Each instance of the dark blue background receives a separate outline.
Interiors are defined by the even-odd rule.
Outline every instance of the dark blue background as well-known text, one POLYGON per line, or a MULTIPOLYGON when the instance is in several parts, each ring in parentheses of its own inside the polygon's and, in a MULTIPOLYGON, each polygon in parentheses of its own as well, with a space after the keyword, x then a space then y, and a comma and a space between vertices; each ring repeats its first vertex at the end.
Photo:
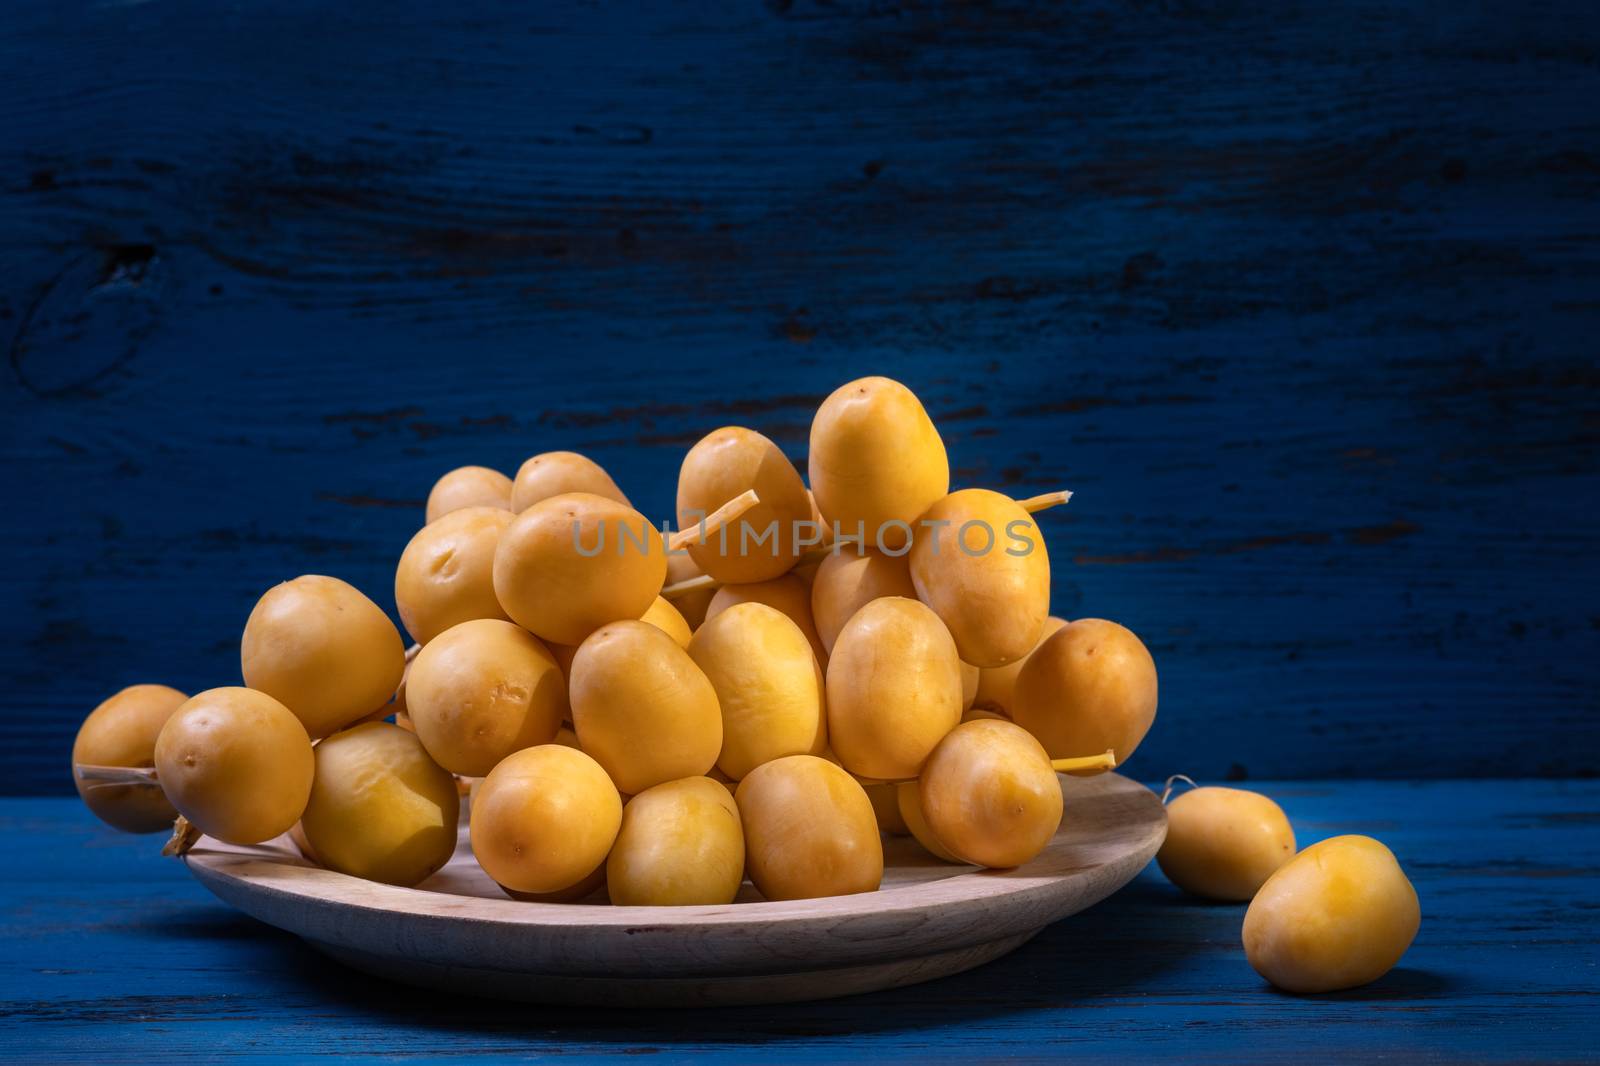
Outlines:
POLYGON ((156 679, 190 689, 237 682, 236 636, 260 591, 302 571, 340 574, 391 608, 392 568, 437 474, 468 461, 512 471, 530 453, 566 446, 594 455, 648 513, 668 515, 680 456, 703 432, 732 421, 762 429, 800 460, 815 402, 849 377, 886 372, 919 391, 947 437, 956 481, 1026 493, 1069 486, 1078 497, 1047 517, 1059 613, 1117 618, 1144 636, 1162 669, 1162 711, 1135 775, 1368 776, 1569 775, 1597 766, 1597 442, 1600 438, 1600 18, 1591 4, 1295 3, 458 5, 179 2, 6 5, 0 57, 0 464, 5 512, 0 540, 0 789, 63 792, 70 735, 87 709, 123 683, 156 679))

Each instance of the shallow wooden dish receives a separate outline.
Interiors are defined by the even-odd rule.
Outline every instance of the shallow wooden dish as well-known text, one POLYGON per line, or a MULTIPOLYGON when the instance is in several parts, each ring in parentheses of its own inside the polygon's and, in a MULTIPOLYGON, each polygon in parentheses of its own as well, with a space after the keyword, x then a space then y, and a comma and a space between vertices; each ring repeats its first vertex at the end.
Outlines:
POLYGON ((664 1006, 742 1004, 821 999, 916 983, 975 967, 1009 952, 1053 922, 1102 900, 1134 877, 1157 850, 1166 833, 1165 810, 1151 791, 1116 774, 1062 779, 1067 815, 1047 851, 1022 869, 992 872, 940 863, 905 838, 885 838, 885 885, 876 893, 794 902, 763 902, 747 882, 732 906, 611 908, 600 893, 594 901, 567 905, 510 901, 473 861, 464 835, 447 868, 413 890, 371 883, 308 865, 286 837, 256 847, 234 847, 205 838, 186 858, 191 872, 219 898, 258 919, 293 933, 333 958, 380 977, 457 992, 537 1002, 664 1006))

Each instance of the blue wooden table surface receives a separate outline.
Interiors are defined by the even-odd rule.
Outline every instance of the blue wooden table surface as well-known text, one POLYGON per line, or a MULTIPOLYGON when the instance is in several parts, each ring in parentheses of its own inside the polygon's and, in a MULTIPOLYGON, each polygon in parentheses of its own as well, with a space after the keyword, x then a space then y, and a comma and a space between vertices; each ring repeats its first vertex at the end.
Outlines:
POLYGON ((1369 988, 1298 998, 1273 991, 1247 965, 1238 941, 1243 906, 1198 903, 1182 896, 1152 867, 1106 903, 1051 927, 1011 956, 966 974, 917 987, 814 1004, 685 1012, 552 1009, 455 998, 393 985, 341 969, 288 936, 231 911, 200 888, 177 861, 158 857, 159 839, 114 835, 67 798, 0 801, 0 828, 11 850, 0 874, 0 1048, 25 1061, 177 1062, 233 1055, 288 1062, 326 1053, 392 1061, 468 1057, 475 1061, 649 1054, 654 1061, 898 1061, 1074 1058, 1109 1062, 1458 1061, 1593 1061, 1600 1032, 1600 781, 1264 782, 1290 815, 1302 844, 1347 831, 1377 835, 1392 846, 1419 892, 1424 918, 1416 943, 1398 968, 1369 988))

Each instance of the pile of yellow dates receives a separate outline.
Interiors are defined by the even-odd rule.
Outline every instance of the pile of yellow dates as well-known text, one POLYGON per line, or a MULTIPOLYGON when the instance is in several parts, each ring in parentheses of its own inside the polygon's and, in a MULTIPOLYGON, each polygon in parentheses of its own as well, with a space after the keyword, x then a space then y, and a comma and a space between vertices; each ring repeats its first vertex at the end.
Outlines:
MULTIPOLYGON (((177 821, 180 848, 201 833, 238 845, 289 834, 308 860, 348 875, 396 885, 420 884, 453 856, 464 794, 473 857, 513 898, 565 902, 603 893, 616 905, 729 904, 746 878, 765 899, 788 900, 875 891, 883 876, 882 832, 908 834, 940 860, 999 868, 1023 865, 1043 851, 1064 817, 1058 772, 1098 773, 1132 756, 1157 714, 1157 668, 1139 637, 1111 620, 1051 618, 1049 551, 1031 513, 1066 496, 1021 501, 987 489, 950 490, 946 447, 919 399, 901 383, 875 376, 847 383, 824 400, 810 427, 808 484, 775 443, 748 427, 719 427, 689 449, 677 479, 677 533, 662 535, 597 463, 572 451, 530 457, 513 477, 482 467, 459 467, 438 480, 394 574, 394 602, 413 649, 374 601, 339 578, 307 574, 267 590, 248 617, 241 640, 242 685, 187 695, 160 685, 134 685, 105 700, 84 722, 72 753, 79 792, 98 817, 127 832, 158 831, 177 821), (143 780, 118 780, 114 768, 141 768, 143 780)), ((1288 864, 1259 894, 1244 933, 1284 987, 1307 987, 1307 947, 1280 930, 1306 909, 1309 876, 1288 864), (1282 879, 1280 900, 1262 899, 1282 879)), ((1172 859, 1199 889, 1234 895, 1262 869, 1220 869, 1202 845, 1172 859)), ((1331 840, 1321 856, 1377 869, 1383 856, 1331 840)), ((1173 804, 1174 827, 1206 789, 1173 804)), ((1341 975, 1375 977, 1348 960, 1341 975)))

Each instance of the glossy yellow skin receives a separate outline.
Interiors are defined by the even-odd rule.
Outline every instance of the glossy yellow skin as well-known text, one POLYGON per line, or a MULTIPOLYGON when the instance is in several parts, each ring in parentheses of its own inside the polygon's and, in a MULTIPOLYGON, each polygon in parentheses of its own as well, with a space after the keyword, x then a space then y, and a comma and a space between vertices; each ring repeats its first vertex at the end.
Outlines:
POLYGON ((641 616, 640 620, 657 627, 670 636, 682 647, 687 648, 692 637, 692 630, 682 614, 665 598, 657 596, 647 611, 641 616))
MULTIPOLYGON (((710 603, 718 590, 714 586, 694 590, 676 595, 671 601, 693 631, 704 621, 710 603)), ((669 553, 666 584, 671 585, 704 575, 686 551, 681 554, 669 553)))
POLYGON ((786 755, 819 753, 827 747, 826 722, 822 694, 822 677, 809 641, 786 615, 761 603, 739 603, 704 623, 688 645, 689 654, 715 688, 722 718, 722 746, 716 766, 736 781, 761 764, 786 755))
POLYGON ((1205 787, 1182 793, 1167 804, 1168 834, 1156 858, 1163 872, 1175 885, 1196 896, 1220 901, 1248 901, 1277 869, 1295 855, 1296 841, 1291 825, 1281 808, 1266 796, 1246 790, 1221 787, 1205 787))
POLYGON ((633 797, 624 807, 621 828, 606 864, 606 880, 611 903, 622 906, 670 906, 731 904, 744 877, 744 839, 737 806, 725 786, 709 778, 695 777, 658 784, 633 797))
POLYGON ((267 694, 289 707, 315 740, 360 720, 391 701, 405 671, 405 647, 399 633, 386 614, 356 588, 337 578, 307 574, 276 586, 263 594, 248 618, 241 641, 241 666, 245 686, 267 694))
POLYGON ((863 785, 872 805, 879 828, 882 832, 899 836, 908 835, 910 831, 900 811, 897 795, 897 785, 889 783, 863 785))
POLYGON ((839 767, 820 757, 797 754, 762 764, 743 779, 734 793, 744 828, 746 869, 753 884, 768 900, 803 899, 875 891, 883 875, 882 844, 872 804, 860 783, 839 767))
POLYGON ((908 559, 905 555, 893 556, 868 548, 859 552, 847 544, 837 552, 830 552, 820 563, 811 584, 811 614, 824 648, 831 654, 839 633, 856 611, 872 600, 888 596, 916 599, 916 592, 910 576, 908 559))
POLYGON ((414 729, 430 756, 446 770, 467 776, 485 776, 504 758, 521 749, 551 742, 567 714, 566 683, 556 660, 538 639, 511 623, 494 618, 464 622, 448 630, 423 647, 411 664, 406 685, 408 713, 414 729))
POLYGON ((444 866, 455 850, 460 803, 455 779, 432 760, 414 734, 387 723, 365 723, 324 739, 315 748, 315 775, 308 805, 300 819, 301 830, 319 865, 353 876, 404 887, 418 884, 444 866))
MULTIPOLYGON (((1158 699, 1157 673, 1152 657, 1136 635, 1116 623, 1098 619, 1080 619, 1065 625, 1031 652, 1015 684, 1012 718, 1039 739, 1053 758, 1073 757, 1112 749, 1119 765, 1126 764, 1154 721, 1158 699)), ((1078 776, 1089 776, 1102 771, 1082 771, 1078 776)))
POLYGON ((1388 848, 1368 836, 1338 836, 1310 846, 1279 869, 1264 883, 1250 904, 1243 925, 1243 941, 1247 959, 1259 974, 1278 987, 1294 993, 1321 993, 1356 987, 1379 979, 1397 963, 1413 941, 1420 924, 1420 907, 1416 892, 1388 848))
POLYGON ((453 511, 418 530, 406 547, 397 566, 394 589, 395 602, 404 627, 416 642, 424 644, 459 622, 483 618, 508 619, 495 594, 493 583, 493 561, 500 536, 515 518, 509 511, 490 507, 470 507, 453 511))
MULTIPOLYGON (((165 685, 139 684, 124 688, 101 703, 84 719, 73 742, 72 763, 76 764, 144 768, 153 767, 156 740, 165 722, 189 696, 165 685)), ((124 832, 143 833, 169 830, 178 813, 157 785, 126 785, 79 781, 75 771, 74 780, 80 798, 98 819, 124 832)))
POLYGON ((311 741, 299 719, 286 706, 266 694, 245 688, 227 687, 205 690, 186 701, 165 722, 155 743, 154 760, 161 786, 175 809, 205 834, 232 844, 258 844, 286 832, 301 818, 311 791, 314 763, 311 741))
POLYGON ((1050 843, 1061 823, 1063 804, 1060 783, 1042 746, 1028 732, 1010 722, 982 719, 957 726, 940 743, 925 763, 918 787, 922 814, 939 842, 952 854, 973 864, 994 868, 1016 867, 1033 859, 1050 843))
POLYGON ((595 760, 578 749, 552 744, 523 749, 507 757, 488 774, 473 796, 470 836, 473 853, 486 873, 509 892, 548 894, 576 888, 602 867, 618 833, 622 817, 622 800, 607 774, 595 760))
POLYGON ((691 557, 704 572, 723 582, 746 583, 773 579, 791 570, 799 556, 796 523, 810 520, 812 503, 797 469, 769 438, 744 427, 729 426, 717 429, 700 440, 686 455, 679 473, 676 508, 678 528, 691 530, 701 519, 746 490, 754 489, 761 501, 726 528, 726 540, 720 533, 709 536, 705 543, 688 546, 691 557), (774 536, 765 536, 772 523, 777 525, 774 536))
MULTIPOLYGON (((1004 666, 985 669, 980 668, 977 689, 972 706, 999 713, 1008 718, 1014 705, 1014 693, 1016 680, 1032 651, 1028 655, 1004 666)), ((1056 616, 1050 616, 1045 620, 1039 644, 1067 624, 1067 620, 1056 616)))
POLYGON ((640 618, 650 607, 664 583, 667 561, 663 539, 645 517, 624 504, 589 493, 569 493, 542 500, 521 513, 501 537, 492 571, 497 598, 513 620, 546 641, 574 646, 607 622, 640 618), (579 524, 575 543, 573 523, 579 524))
POLYGON ((581 747, 604 767, 620 791, 632 796, 663 782, 706 774, 716 761, 722 745, 722 721, 716 692, 709 679, 684 649, 662 630, 641 621, 631 620, 604 625, 580 646, 572 664, 569 688, 573 725, 581 747))
POLYGON ((953 854, 939 839, 927 821, 921 803, 919 784, 916 780, 889 786, 895 789, 896 805, 907 832, 923 849, 944 862, 962 864, 962 860, 953 854))
POLYGON ((892 780, 915 777, 933 748, 961 721, 962 677, 954 642, 936 615, 919 601, 893 596, 869 602, 851 618, 838 638, 826 671, 826 696, 829 742, 844 768, 867 779, 892 780))
POLYGON ((803 579, 791 573, 768 581, 744 584, 724 585, 717 589, 708 606, 702 624, 733 605, 748 602, 763 603, 780 611, 790 618, 806 636, 811 645, 819 663, 826 665, 828 653, 819 636, 811 615, 811 588, 803 579))
POLYGON ((809 480, 818 508, 830 525, 836 524, 842 537, 856 536, 862 527, 867 545, 897 549, 906 543, 906 529, 949 490, 949 463, 944 444, 921 402, 906 386, 884 377, 867 377, 842 385, 823 402, 813 419, 809 441, 809 480), (884 527, 890 520, 906 525, 884 527))
POLYGON ((597 495, 631 508, 631 503, 607 472, 596 462, 578 453, 567 451, 552 451, 533 456, 523 463, 516 474, 510 497, 510 509, 518 514, 536 503, 554 496, 575 492, 597 495))
POLYGON ((453 511, 468 507, 486 506, 510 511, 513 484, 510 478, 498 471, 480 466, 464 466, 447 472, 433 486, 427 499, 425 520, 430 523, 453 511))
POLYGON ((949 494, 933 504, 921 518, 908 558, 911 576, 920 599, 934 609, 950 631, 963 660, 981 668, 998 667, 1023 658, 1037 645, 1049 610, 1050 566, 1045 540, 1029 514, 1009 496, 983 489, 968 489, 949 494))

